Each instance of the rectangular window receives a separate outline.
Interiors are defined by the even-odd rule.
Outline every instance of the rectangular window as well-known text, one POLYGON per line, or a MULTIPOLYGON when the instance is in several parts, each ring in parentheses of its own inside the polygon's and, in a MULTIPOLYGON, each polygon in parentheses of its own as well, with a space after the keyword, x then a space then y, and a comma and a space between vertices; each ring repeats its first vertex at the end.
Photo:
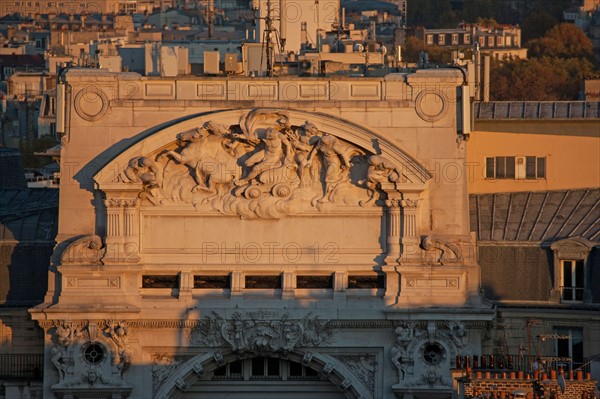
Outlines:
POLYGON ((427 35, 426 38, 426 43, 430 45, 433 44, 433 35, 427 35))
POLYGON ((279 275, 273 275, 269 276, 245 276, 245 288, 250 289, 281 289, 281 279, 279 275))
POLYGON ((452 43, 453 45, 457 45, 459 44, 458 35, 459 34, 452 34, 452 43))
POLYGON ((470 44, 470 34, 464 34, 464 43, 466 44, 470 44))
POLYGON ((251 379, 277 379, 281 378, 280 367, 280 362, 278 358, 256 357, 251 360, 251 379))
POLYGON ((584 260, 561 260, 562 265, 561 269, 562 275, 561 300, 565 301, 583 301, 584 285, 584 260))
POLYGON ((485 157, 485 177, 489 179, 542 179, 546 178, 546 161, 545 157, 537 157, 533 156, 527 157, 516 157, 501 156, 497 157, 485 157))
POLYGON ((381 289, 385 288, 385 275, 349 275, 348 278, 348 289, 381 289))
POLYGON ((195 275, 194 278, 194 288, 199 289, 230 289, 230 276, 228 275, 215 276, 213 275, 208 276, 204 275, 195 275))
POLYGON ((242 371, 243 367, 243 361, 239 360, 230 363, 222 366, 216 369, 213 374, 213 379, 218 380, 224 379, 235 380, 239 380, 243 379, 243 375, 242 371))
POLYGON ((504 42, 503 44, 503 37, 499 36, 501 37, 497 37, 496 44, 497 42, 497 46, 503 46, 504 42))
POLYGON ((142 275, 142 288, 178 288, 178 284, 179 280, 178 275, 142 275))
POLYGON ((495 37, 491 36, 488 39, 488 45, 489 47, 493 47, 494 45, 494 38, 495 37))
POLYGON ((438 37, 438 44, 441 45, 445 45, 445 34, 439 34, 438 37))
POLYGON ((296 276, 296 287, 300 289, 331 289, 333 286, 333 276, 329 275, 330 276, 296 276))
POLYGON ((557 366, 566 366, 571 370, 580 367, 583 363, 584 359, 583 342, 583 329, 579 327, 555 327, 554 332, 557 337, 555 345, 555 351, 557 359, 557 366))

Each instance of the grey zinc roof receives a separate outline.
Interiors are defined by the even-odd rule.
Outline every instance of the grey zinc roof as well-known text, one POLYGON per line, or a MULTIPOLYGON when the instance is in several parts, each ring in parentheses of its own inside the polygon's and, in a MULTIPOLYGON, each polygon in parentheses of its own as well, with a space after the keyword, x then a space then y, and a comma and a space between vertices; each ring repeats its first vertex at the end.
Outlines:
POLYGON ((0 240, 35 241, 54 241, 57 232, 58 220, 58 203, 59 193, 57 189, 39 188, 31 188, 27 189, 0 189, 0 240))
POLYGON ((471 231, 476 232, 479 241, 517 241, 548 242, 569 237, 581 236, 593 241, 600 240, 600 188, 591 189, 563 190, 555 191, 478 194, 470 195, 470 215, 471 231))

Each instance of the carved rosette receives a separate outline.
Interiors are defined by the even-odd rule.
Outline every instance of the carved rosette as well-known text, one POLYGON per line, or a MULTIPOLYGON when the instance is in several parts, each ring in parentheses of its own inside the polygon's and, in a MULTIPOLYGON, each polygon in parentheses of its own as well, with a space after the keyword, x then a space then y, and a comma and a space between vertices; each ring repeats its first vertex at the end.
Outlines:
POLYGON ((227 347, 237 353, 248 353, 264 355, 272 353, 286 353, 292 351, 297 347, 311 347, 323 345, 331 342, 333 338, 333 332, 328 323, 308 314, 301 320, 291 319, 287 313, 280 316, 266 312, 242 314, 235 312, 230 320, 226 320, 215 313, 213 317, 208 316, 196 327, 191 330, 189 337, 190 344, 198 346, 213 347, 227 347))

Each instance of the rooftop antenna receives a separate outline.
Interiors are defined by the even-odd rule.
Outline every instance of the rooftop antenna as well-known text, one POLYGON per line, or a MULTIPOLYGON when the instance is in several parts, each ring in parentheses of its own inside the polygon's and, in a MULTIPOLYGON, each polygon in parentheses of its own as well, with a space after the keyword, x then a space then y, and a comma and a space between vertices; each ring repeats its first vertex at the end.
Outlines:
MULTIPOLYGON (((265 19, 265 29, 263 32, 262 45, 261 66, 263 63, 263 56, 266 56, 266 77, 273 77, 274 73, 275 51, 276 47, 281 52, 283 52, 284 40, 280 36, 278 31, 274 26, 274 21, 278 20, 274 16, 274 11, 270 0, 267 0, 266 4, 267 12, 265 17, 255 17, 255 19, 265 19)), ((255 16, 259 8, 254 5, 255 16)))

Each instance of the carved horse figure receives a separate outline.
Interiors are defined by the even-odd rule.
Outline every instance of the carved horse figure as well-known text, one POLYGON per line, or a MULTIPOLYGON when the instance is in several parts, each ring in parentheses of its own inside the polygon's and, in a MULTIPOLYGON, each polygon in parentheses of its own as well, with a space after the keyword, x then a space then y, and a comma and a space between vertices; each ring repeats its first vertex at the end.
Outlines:
POLYGON ((239 177, 239 169, 237 163, 237 157, 232 154, 226 142, 228 140, 221 136, 212 134, 206 128, 199 128, 177 134, 178 146, 182 148, 179 152, 171 150, 159 155, 158 159, 164 156, 169 156, 179 163, 188 166, 192 171, 192 177, 197 185, 191 191, 193 192, 202 191, 213 194, 217 193, 217 186, 229 183, 239 177))

